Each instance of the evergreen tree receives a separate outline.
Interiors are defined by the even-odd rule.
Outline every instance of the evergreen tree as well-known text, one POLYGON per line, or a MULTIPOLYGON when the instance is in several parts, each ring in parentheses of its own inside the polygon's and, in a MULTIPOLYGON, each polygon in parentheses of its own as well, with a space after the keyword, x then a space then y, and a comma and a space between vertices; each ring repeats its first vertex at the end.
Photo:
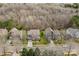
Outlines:
POLYGON ((21 56, 27 56, 27 52, 28 52, 26 48, 23 48, 22 53, 21 51, 21 56))
POLYGON ((79 28, 79 16, 76 15, 71 18, 72 26, 75 27, 79 28))
POLYGON ((34 56, 34 53, 32 48, 30 49, 29 50, 27 55, 30 56, 34 56))
POLYGON ((38 48, 36 48, 34 54, 36 56, 40 56, 40 49, 38 48))

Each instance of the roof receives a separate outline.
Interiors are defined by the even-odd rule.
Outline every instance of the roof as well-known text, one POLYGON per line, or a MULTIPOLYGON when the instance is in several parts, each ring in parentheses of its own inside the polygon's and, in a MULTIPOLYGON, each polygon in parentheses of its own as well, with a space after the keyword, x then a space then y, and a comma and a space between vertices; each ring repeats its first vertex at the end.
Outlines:
POLYGON ((18 31, 16 28, 13 28, 9 31, 11 32, 18 31))
POLYGON ((53 31, 50 27, 45 30, 46 31, 53 31))
POLYGON ((26 33, 29 35, 33 35, 40 34, 40 30, 31 30, 26 33))

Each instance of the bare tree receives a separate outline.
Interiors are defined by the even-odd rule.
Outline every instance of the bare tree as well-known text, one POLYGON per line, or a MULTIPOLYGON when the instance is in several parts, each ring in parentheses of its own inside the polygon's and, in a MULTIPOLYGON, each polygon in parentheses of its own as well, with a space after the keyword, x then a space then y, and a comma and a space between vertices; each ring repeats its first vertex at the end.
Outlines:
POLYGON ((71 44, 68 48, 68 56, 70 56, 71 50, 72 48, 71 44))

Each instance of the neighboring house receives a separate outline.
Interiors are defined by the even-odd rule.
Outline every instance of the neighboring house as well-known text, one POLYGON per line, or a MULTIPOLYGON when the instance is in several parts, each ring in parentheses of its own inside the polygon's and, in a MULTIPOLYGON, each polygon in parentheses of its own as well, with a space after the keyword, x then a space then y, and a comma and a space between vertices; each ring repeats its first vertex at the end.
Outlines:
POLYGON ((13 43, 14 41, 14 45, 16 43, 21 43, 21 35, 20 30, 19 30, 15 28, 14 28, 10 30, 9 35, 10 35, 9 40, 10 38, 13 43))
POLYGON ((53 30, 53 39, 61 39, 61 34, 59 30, 53 30))
POLYGON ((14 28, 10 30, 12 31, 9 32, 10 36, 10 38, 15 39, 16 38, 17 39, 21 39, 20 36, 20 31, 18 29, 14 28))
POLYGON ((51 28, 47 28, 46 30, 45 28, 45 37, 48 41, 49 40, 53 39, 53 30, 51 28))
POLYGON ((5 43, 5 42, 8 38, 8 33, 7 29, 0 29, 0 43, 5 43))
POLYGON ((74 39, 75 38, 79 38, 79 29, 69 28, 66 30, 66 35, 70 36, 68 37, 74 39))
POLYGON ((47 28, 45 31, 45 35, 46 39, 50 40, 61 39, 61 34, 59 30, 52 30, 51 28, 47 28))
POLYGON ((40 30, 36 29, 32 29, 32 30, 27 31, 27 36, 28 40, 39 40, 40 38, 40 30))

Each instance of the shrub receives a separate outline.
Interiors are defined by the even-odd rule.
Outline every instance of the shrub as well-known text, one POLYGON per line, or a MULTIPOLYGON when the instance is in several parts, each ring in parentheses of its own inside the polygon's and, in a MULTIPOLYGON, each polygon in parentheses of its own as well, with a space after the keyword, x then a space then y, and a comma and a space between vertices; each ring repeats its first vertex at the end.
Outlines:
POLYGON ((44 33, 44 31, 41 31, 40 34, 40 41, 39 39, 40 44, 48 44, 48 40, 46 40, 44 33))
POLYGON ((13 20, 9 20, 7 21, 6 21, 2 24, 4 24, 4 28, 5 27, 9 30, 10 30, 14 27, 14 23, 13 20))
POLYGON ((36 56, 40 56, 40 49, 38 48, 36 48, 34 52, 35 57, 36 56))
POLYGON ((48 40, 47 40, 43 38, 40 39, 40 44, 48 44, 48 40))
POLYGON ((28 51, 26 50, 28 49, 24 48, 23 49, 21 53, 21 56, 27 56, 28 51))
POLYGON ((14 27, 14 23, 13 20, 9 19, 11 20, 4 21, 0 21, 0 28, 4 28, 8 29, 8 31, 12 28, 14 27))
POLYGON ((44 32, 42 31, 40 31, 40 37, 43 38, 44 38, 44 32))
POLYGON ((27 55, 30 56, 34 56, 34 53, 32 48, 30 49, 29 50, 27 55))

